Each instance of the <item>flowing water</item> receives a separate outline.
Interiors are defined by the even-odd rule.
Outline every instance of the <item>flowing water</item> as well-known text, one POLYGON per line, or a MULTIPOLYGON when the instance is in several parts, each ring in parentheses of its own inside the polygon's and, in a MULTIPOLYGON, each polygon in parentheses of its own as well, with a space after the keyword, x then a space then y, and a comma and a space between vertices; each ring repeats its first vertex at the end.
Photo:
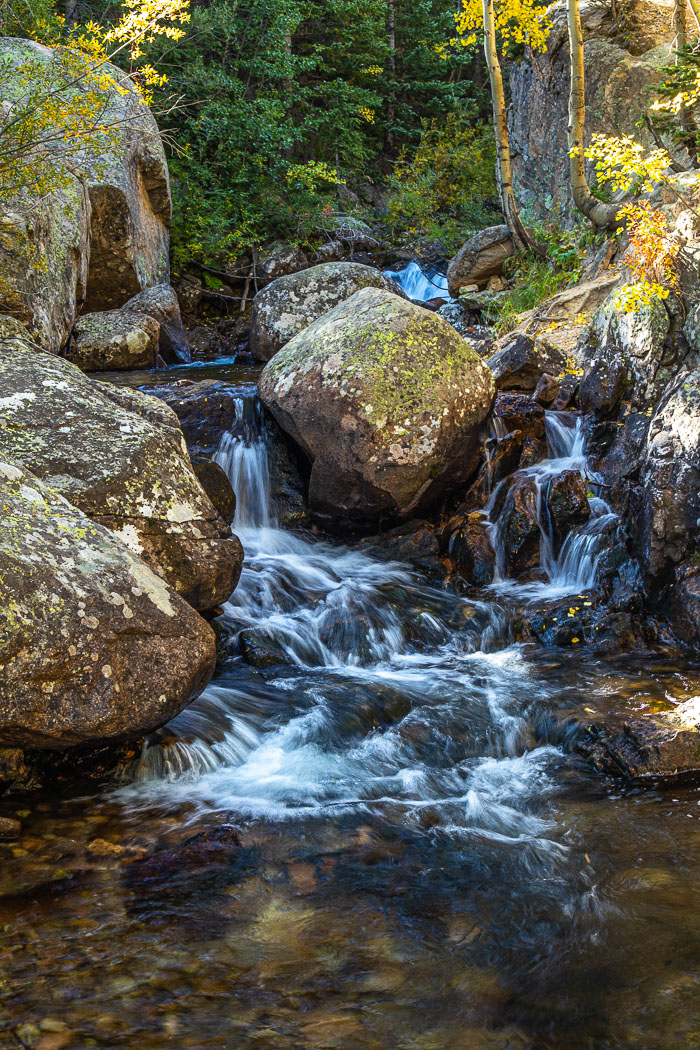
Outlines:
POLYGON ((449 300, 447 275, 436 268, 422 267, 412 260, 402 269, 394 271, 385 271, 386 276, 393 279, 410 299, 417 302, 425 302, 438 296, 449 300))
MULTIPOLYGON (((215 680, 198 700, 147 742, 129 782, 99 790, 87 785, 0 801, 0 815, 21 815, 23 836, 0 849, 0 1047, 76 1047, 397 1050, 656 1048, 700 1046, 700 793, 693 787, 645 791, 600 779, 571 750, 578 719, 613 710, 628 712, 668 707, 700 691, 697 669, 678 661, 640 653, 606 661, 574 652, 530 652, 512 641, 507 599, 496 586, 482 602, 461 597, 395 563, 277 529, 269 477, 264 419, 250 384, 242 384, 236 422, 215 455, 238 489, 237 529, 247 553, 243 576, 218 620, 221 656, 215 680), (212 857, 195 836, 232 824, 241 843, 212 857), (252 642, 266 655, 260 668, 242 662, 241 647, 252 642)), ((587 472, 583 430, 549 418, 550 454, 539 475, 574 462, 587 472)), ((581 531, 549 566, 549 586, 579 586, 592 551, 581 531)))
POLYGON ((618 518, 601 496, 601 479, 589 465, 586 452, 587 436, 586 421, 576 413, 550 412, 545 413, 545 430, 549 456, 535 465, 516 471, 512 480, 533 481, 540 538, 539 562, 545 580, 523 584, 507 578, 503 516, 494 516, 494 511, 503 481, 494 490, 484 512, 489 522, 490 539, 496 555, 493 587, 497 591, 532 599, 552 599, 589 590, 595 586, 599 559, 608 544, 618 518), (570 531, 557 554, 555 550, 553 527, 547 508, 547 495, 551 482, 565 471, 577 472, 587 485, 590 516, 586 523, 570 531))

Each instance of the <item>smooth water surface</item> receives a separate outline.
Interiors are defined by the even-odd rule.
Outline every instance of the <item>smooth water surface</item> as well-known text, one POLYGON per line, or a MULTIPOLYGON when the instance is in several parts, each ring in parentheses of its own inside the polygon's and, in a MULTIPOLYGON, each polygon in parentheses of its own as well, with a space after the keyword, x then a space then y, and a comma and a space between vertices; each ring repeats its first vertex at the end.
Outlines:
POLYGON ((613 710, 632 712, 672 705, 700 692, 699 672, 681 662, 636 654, 605 662, 581 652, 530 652, 512 642, 507 594, 474 602, 442 589, 403 566, 276 528, 262 420, 250 386, 242 386, 239 424, 216 453, 238 488, 237 530, 247 551, 243 577, 219 619, 221 659, 216 679, 195 703, 147 742, 130 781, 98 791, 86 785, 0 801, 0 813, 22 818, 22 839, 0 846, 0 1047, 59 1047, 311 1048, 410 1050, 655 1048, 700 1046, 700 792, 690 787, 653 791, 602 780, 571 752, 577 721, 613 710), (223 825, 236 825, 241 843, 213 854, 187 840, 223 825), (262 669, 245 665, 238 653, 251 638, 267 654, 262 669))

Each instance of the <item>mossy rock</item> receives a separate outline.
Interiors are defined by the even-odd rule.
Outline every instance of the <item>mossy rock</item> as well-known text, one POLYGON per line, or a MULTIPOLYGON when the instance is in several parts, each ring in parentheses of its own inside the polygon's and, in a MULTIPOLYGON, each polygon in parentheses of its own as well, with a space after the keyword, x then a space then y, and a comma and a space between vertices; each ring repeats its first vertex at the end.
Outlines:
POLYGON ((260 381, 260 396, 270 411, 312 464, 309 488, 309 507, 316 518, 335 528, 349 526, 364 529, 417 516, 451 492, 465 486, 479 462, 479 429, 493 405, 495 384, 491 372, 478 355, 442 318, 382 289, 366 287, 300 332, 266 367, 260 381))

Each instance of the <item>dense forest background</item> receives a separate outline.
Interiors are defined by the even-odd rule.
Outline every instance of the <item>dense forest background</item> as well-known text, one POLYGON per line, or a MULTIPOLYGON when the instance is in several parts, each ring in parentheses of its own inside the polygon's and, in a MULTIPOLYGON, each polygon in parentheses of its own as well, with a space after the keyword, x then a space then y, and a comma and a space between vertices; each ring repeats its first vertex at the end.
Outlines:
MULTIPOLYGON (((167 79, 153 106, 169 153, 174 199, 173 260, 177 269, 191 261, 226 268, 247 248, 279 237, 309 245, 326 239, 339 214, 369 215, 385 224, 391 240, 438 240, 448 252, 456 249, 469 231, 489 223, 498 214, 487 76, 479 49, 444 49, 454 30, 455 3, 439 0, 194 0, 184 40, 154 44, 148 58, 167 79)), ((6 6, 4 33, 30 34, 39 20, 55 18, 58 9, 43 0, 6 6)), ((109 24, 123 9, 101 0, 67 0, 65 22, 109 24)))

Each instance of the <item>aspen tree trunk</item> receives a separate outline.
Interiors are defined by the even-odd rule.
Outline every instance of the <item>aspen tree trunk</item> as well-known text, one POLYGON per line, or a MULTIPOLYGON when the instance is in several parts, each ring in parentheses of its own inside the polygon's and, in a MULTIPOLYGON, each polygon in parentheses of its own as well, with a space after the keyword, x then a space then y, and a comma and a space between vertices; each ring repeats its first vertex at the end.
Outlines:
MULTIPOLYGON (((673 15, 673 27, 675 39, 675 50, 680 52, 687 44, 687 7, 686 0, 674 0, 673 15)), ((679 65, 680 57, 676 55, 675 63, 679 65)))
POLYGON ((516 250, 525 250, 533 245, 521 221, 515 199, 512 180, 511 159, 508 135, 506 107, 501 68, 497 52, 494 9, 494 0, 482 0, 484 29, 484 51, 490 80, 493 108, 493 118, 497 151, 497 172, 502 211, 516 250))
POLYGON ((571 79, 570 84, 568 142, 570 157, 570 178, 573 197, 576 207, 598 227, 604 228, 614 226, 619 209, 618 205, 607 204, 598 200, 592 195, 586 178, 584 157, 585 95, 584 53, 579 4, 579 0, 567 0, 567 17, 569 38, 571 79))

